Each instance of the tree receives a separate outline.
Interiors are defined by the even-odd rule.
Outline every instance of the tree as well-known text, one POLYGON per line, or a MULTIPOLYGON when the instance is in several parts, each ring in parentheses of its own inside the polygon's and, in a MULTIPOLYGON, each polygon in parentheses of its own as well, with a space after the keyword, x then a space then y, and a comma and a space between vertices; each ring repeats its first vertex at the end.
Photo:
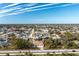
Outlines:
POLYGON ((21 39, 17 39, 15 44, 17 49, 31 49, 32 47, 32 43, 27 40, 21 39))
POLYGON ((49 38, 51 39, 48 39, 44 41, 44 45, 45 49, 54 49, 61 48, 62 47, 62 43, 61 40, 57 39, 55 39, 49 38))
POLYGON ((44 48, 46 49, 50 49, 52 45, 52 39, 51 38, 44 41, 44 48))
POLYGON ((65 45, 65 48, 72 48, 70 49, 78 48, 78 45, 75 43, 71 41, 69 42, 67 42, 69 43, 65 45))
POLYGON ((73 36, 71 32, 66 32, 65 35, 67 39, 65 40, 69 40, 73 38, 73 36))

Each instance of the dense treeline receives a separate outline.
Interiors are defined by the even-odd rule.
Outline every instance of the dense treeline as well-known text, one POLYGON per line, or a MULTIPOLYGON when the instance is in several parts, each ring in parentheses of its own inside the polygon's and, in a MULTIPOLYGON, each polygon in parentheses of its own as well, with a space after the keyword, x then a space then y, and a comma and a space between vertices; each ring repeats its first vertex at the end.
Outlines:
POLYGON ((47 49, 75 49, 79 48, 79 34, 78 33, 74 35, 72 33, 68 32, 66 32, 64 37, 63 35, 61 38, 62 39, 54 39, 50 38, 46 40, 44 40, 44 48, 47 49))

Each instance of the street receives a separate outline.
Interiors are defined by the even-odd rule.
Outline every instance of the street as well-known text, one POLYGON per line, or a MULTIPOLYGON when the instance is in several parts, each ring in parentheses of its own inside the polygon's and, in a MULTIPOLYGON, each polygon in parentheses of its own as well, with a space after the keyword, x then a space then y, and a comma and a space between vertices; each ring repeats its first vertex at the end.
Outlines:
POLYGON ((74 53, 75 52, 76 53, 77 52, 78 54, 79 50, 79 49, 58 49, 54 50, 1 50, 0 53, 15 53, 26 52, 39 53, 48 53, 46 52, 53 53, 59 53, 70 52, 74 53))

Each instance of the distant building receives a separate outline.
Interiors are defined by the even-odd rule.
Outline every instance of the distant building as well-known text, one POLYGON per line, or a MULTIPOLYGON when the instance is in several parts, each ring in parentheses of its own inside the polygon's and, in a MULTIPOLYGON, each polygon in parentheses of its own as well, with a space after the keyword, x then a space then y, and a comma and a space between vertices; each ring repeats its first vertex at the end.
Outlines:
POLYGON ((9 41, 5 38, 0 38, 0 45, 1 47, 6 46, 7 46, 8 42, 9 41))
POLYGON ((60 39, 61 37, 60 36, 56 34, 52 34, 52 39, 60 39))

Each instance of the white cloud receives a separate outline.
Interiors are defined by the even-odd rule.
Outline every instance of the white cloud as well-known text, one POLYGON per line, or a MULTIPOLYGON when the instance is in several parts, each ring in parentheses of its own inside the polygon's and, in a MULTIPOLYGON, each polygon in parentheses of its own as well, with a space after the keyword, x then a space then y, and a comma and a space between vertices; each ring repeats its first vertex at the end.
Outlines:
POLYGON ((14 8, 7 9, 1 10, 0 9, 0 13, 4 13, 12 11, 17 9, 17 10, 21 8, 14 7, 14 8))
POLYGON ((2 17, 10 15, 15 15, 27 12, 29 12, 41 10, 45 10, 51 8, 60 7, 63 6, 61 7, 73 5, 74 4, 67 4, 59 6, 60 5, 51 7, 44 8, 46 7, 42 8, 39 8, 37 7, 49 6, 50 5, 54 5, 52 4, 44 4, 46 5, 37 6, 28 8, 22 9, 20 9, 20 11, 12 13, 6 14, 7 15, 2 15, 2 17), (37 8, 39 9, 33 9, 36 8, 37 8))
POLYGON ((57 6, 44 8, 39 9, 35 9, 29 8, 30 9, 21 10, 18 12, 12 13, 8 15, 14 15, 26 12, 30 12, 39 10, 43 10, 51 8, 61 7, 62 6, 62 7, 67 6, 73 5, 71 4, 65 4, 65 5, 57 6))
POLYGON ((60 5, 64 7, 66 6, 75 5, 71 3, 70 3, 68 4, 60 5))
POLYGON ((43 5, 37 6, 26 8, 19 10, 20 11, 24 11, 25 10, 37 8, 42 7, 53 5, 55 4, 45 4, 43 5))
POLYGON ((56 5, 54 4, 43 4, 45 5, 35 6, 27 8, 21 9, 20 9, 13 12, 20 12, 30 10, 36 8, 48 6, 52 5, 56 5))
POLYGON ((55 5, 53 4, 46 4, 44 5, 36 6, 23 9, 18 10, 18 12, 12 13, 7 15, 14 15, 26 12, 29 12, 34 11, 30 9, 38 10, 33 8, 37 8, 46 6, 55 5))
POLYGON ((10 7, 20 4, 18 3, 14 3, 3 7, 4 8, 10 7))
POLYGON ((38 3, 28 3, 30 4, 26 4, 26 6, 33 6, 37 4, 38 3))
MULTIPOLYGON (((11 7, 11 8, 2 10, 0 10, 0 13, 4 13, 9 12, 14 10, 18 10, 16 11, 21 10, 20 6, 18 9, 18 6, 12 8, 12 5, 13 6, 20 4, 18 3, 14 3, 16 4, 12 4, 4 7, 3 8, 11 7)), ((34 3, 30 4, 32 3, 28 4, 25 5, 27 6, 32 6, 36 4, 34 3)))
POLYGON ((11 13, 3 15, 0 16, 1 17, 12 15, 15 15, 27 12, 37 11, 38 10, 42 10, 50 8, 54 8, 52 7, 49 7, 47 8, 36 9, 28 9, 24 11, 20 11, 15 13, 11 13))
MULTIPOLYGON (((19 12, 21 11, 25 11, 31 9, 42 7, 52 5, 54 4, 45 4, 44 5, 36 6, 27 8, 21 9, 16 7, 19 7, 17 6, 13 8, 6 9, 2 10, 0 10, 0 13, 4 13, 9 12, 15 10, 19 12)), ((33 6, 35 4, 27 4, 27 6, 30 5, 28 6, 33 6)), ((10 4, 12 5, 10 5, 5 7, 13 6, 17 4, 10 4)), ((14 14, 15 14, 15 13, 14 12, 14 14)))

